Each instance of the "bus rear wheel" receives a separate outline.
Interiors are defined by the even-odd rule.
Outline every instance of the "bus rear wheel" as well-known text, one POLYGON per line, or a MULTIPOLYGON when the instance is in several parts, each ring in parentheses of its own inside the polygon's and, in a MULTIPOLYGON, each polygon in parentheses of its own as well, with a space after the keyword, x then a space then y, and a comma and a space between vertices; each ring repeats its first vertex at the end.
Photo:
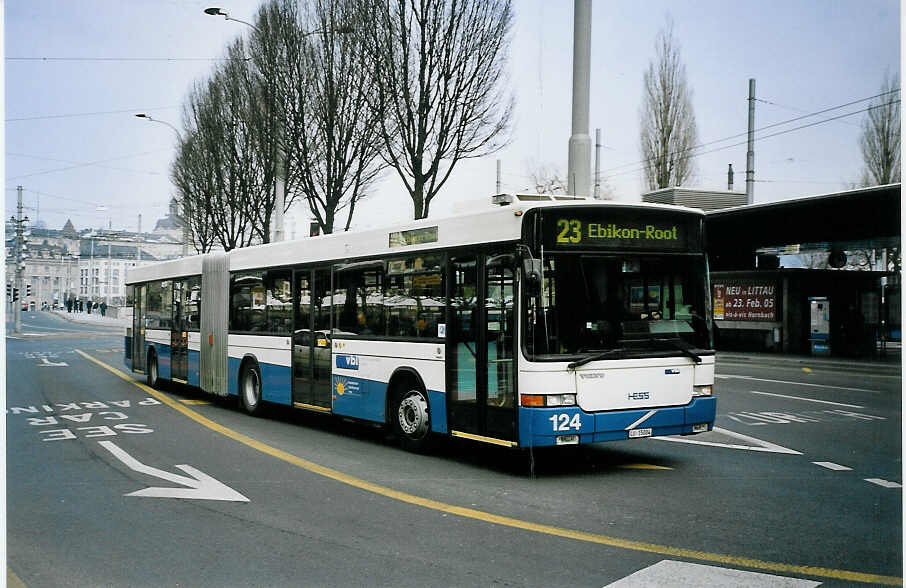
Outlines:
POLYGON ((159 370, 157 356, 152 350, 148 355, 146 375, 147 373, 147 385, 152 388, 158 388, 160 384, 159 370))
POLYGON ((398 400, 392 410, 391 414, 394 425, 394 431, 404 448, 411 451, 423 451, 428 448, 430 439, 430 423, 429 406, 425 394, 419 389, 409 389, 398 396, 398 400))
POLYGON ((258 367, 255 363, 251 362, 245 365, 240 375, 239 388, 239 394, 242 406, 247 413, 254 416, 259 411, 262 404, 261 394, 262 390, 260 371, 258 367))

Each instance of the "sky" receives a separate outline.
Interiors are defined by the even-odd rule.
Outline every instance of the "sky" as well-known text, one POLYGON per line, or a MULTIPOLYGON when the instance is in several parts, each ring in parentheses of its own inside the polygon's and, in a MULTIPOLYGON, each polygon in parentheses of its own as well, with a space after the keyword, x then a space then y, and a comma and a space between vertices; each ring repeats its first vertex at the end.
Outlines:
MULTIPOLYGON (((638 202, 644 190, 638 137, 643 74, 654 55, 654 39, 671 18, 690 88, 701 148, 689 187, 725 190, 728 164, 734 165, 736 190, 745 191, 748 79, 756 79, 755 129, 829 109, 826 113, 775 126, 755 135, 755 203, 840 191, 861 176, 860 125, 869 98, 879 93, 884 74, 901 72, 900 10, 898 0, 817 0, 734 2, 703 0, 598 0, 593 2, 590 136, 602 129, 602 183, 617 201, 638 202), (858 113, 829 122, 818 122, 849 113, 858 113)), ((168 176, 177 136, 169 126, 134 117, 141 112, 181 129, 181 108, 192 82, 207 77, 231 39, 250 33, 246 25, 202 13, 212 3, 186 0, 6 0, 4 7, 5 150, 4 195, 6 218, 15 214, 17 186, 22 185, 27 216, 58 229, 70 218, 77 229, 105 227, 132 231, 151 230, 176 192, 168 176)), ((484 204, 496 190, 496 161, 501 160, 503 192, 531 192, 531 174, 543 168, 566 174, 571 118, 573 2, 565 0, 513 0, 515 18, 508 57, 509 85, 517 105, 507 147, 487 157, 458 162, 450 180, 432 203, 431 214, 437 216, 484 204)), ((352 229, 402 222, 412 217, 412 201, 391 169, 358 207, 352 229)), ((219 0, 232 17, 252 22, 258 0, 219 0)), ((289 237, 306 235, 310 213, 300 208, 287 215, 286 230, 289 237)))

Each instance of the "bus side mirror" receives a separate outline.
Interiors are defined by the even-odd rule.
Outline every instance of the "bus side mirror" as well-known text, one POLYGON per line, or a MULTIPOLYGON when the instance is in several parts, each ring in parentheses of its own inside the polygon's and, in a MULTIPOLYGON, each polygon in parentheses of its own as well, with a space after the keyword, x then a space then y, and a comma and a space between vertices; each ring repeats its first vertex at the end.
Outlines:
POLYGON ((536 296, 540 294, 542 285, 541 260, 529 258, 523 260, 524 291, 527 296, 536 296))

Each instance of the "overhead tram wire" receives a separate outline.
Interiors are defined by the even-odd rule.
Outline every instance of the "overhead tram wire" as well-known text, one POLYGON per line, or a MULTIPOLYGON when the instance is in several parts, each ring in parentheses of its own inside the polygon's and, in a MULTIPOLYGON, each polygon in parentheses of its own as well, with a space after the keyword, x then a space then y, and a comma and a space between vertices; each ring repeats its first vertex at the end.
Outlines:
MULTIPOLYGON (((815 116, 862 102, 890 94, 900 92, 899 87, 892 90, 828 108, 764 126, 752 131, 756 133, 773 128, 815 116)), ((675 155, 687 151, 691 152, 705 147, 737 138, 748 135, 748 131, 693 146, 685 150, 669 153, 668 155, 675 155)), ((653 160, 647 159, 617 166, 601 171, 602 174, 623 168, 645 164, 653 160)), ((843 116, 849 116, 863 112, 873 108, 869 107, 843 116)), ((836 117, 829 119, 824 119, 829 122, 843 117, 836 117)), ((623 175, 624 171, 613 175, 611 176, 623 175)), ((633 173, 644 168, 630 170, 633 173)), ((694 157, 701 154, 693 154, 688 157, 694 157)), ((738 146, 740 144, 735 144, 726 147, 738 146)), ((711 150, 704 153, 711 153, 711 150)), ((881 106, 888 104, 876 105, 881 106)))
MULTIPOLYGON (((134 113, 138 109, 134 109, 123 110, 105 111, 81 113, 62 114, 52 115, 40 115, 24 117, 6 118, 4 122, 16 122, 38 120, 79 117, 86 116, 95 116, 113 114, 134 113)), ((146 111, 160 110, 178 108, 180 106, 167 106, 150 109, 146 108, 146 111)))
MULTIPOLYGON (((890 102, 870 106, 863 109, 777 132, 754 138, 758 141, 826 123, 836 121, 851 116, 863 113, 873 109, 891 105, 899 102, 895 100, 890 102)), ((695 146, 688 149, 669 153, 669 156, 680 154, 684 152, 690 152, 686 157, 691 158, 724 150, 746 144, 746 141, 740 142, 710 150, 693 153, 692 152, 707 146, 733 139, 748 134, 746 132, 695 146)), ((653 158, 602 170, 602 178, 604 173, 626 167, 643 165, 634 169, 608 174, 608 178, 639 172, 645 169, 644 165, 657 158, 653 158)), ((838 109, 847 105, 836 107, 769 125, 755 130, 756 133, 771 128, 787 124, 791 122, 814 116, 820 113, 838 109)), ((898 89, 850 103, 849 105, 899 91, 898 89)))
POLYGON ((102 62, 181 62, 210 61, 224 61, 233 60, 233 58, 223 57, 120 57, 6 57, 5 61, 29 61, 36 62, 73 61, 102 62))
POLYGON ((148 155, 164 151, 170 151, 171 148, 143 152, 95 161, 91 162, 87 162, 60 168, 56 168, 47 170, 14 176, 7 177, 6 181, 17 180, 23 178, 36 176, 85 167, 93 166, 104 163, 148 155))

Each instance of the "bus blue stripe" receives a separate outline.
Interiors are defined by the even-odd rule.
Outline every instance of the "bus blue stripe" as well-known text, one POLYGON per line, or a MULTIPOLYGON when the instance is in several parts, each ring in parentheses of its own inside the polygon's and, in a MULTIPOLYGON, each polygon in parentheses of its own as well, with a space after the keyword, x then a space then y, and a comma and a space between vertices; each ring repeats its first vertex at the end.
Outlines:
MULTIPOLYGON (((579 434, 581 443, 599 442, 626 439, 628 435, 626 428, 646 416, 650 409, 592 413, 583 412, 579 407, 535 408, 520 407, 519 412, 520 446, 547 446, 556 444, 556 436, 579 434), (579 419, 573 420, 577 414, 579 419)), ((716 415, 716 397, 711 397, 694 398, 687 406, 661 408, 637 427, 652 428, 652 436, 687 434, 692 432, 692 425, 706 423, 712 426, 716 415)))

